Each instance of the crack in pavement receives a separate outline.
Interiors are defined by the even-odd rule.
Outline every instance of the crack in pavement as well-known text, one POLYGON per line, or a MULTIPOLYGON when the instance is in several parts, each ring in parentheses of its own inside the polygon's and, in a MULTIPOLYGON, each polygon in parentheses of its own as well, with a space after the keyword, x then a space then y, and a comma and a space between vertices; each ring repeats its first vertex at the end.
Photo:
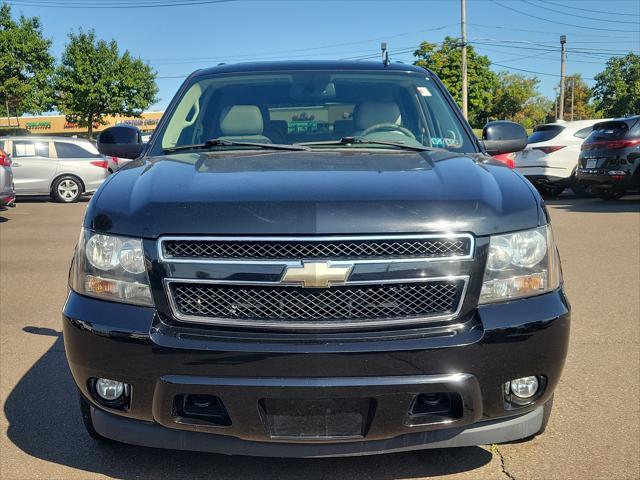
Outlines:
POLYGON ((498 446, 499 445, 493 444, 491 447, 491 451, 499 457, 500 461, 500 465, 502 472, 508 479, 512 480, 516 480, 516 477, 509 472, 507 470, 505 463, 505 459, 503 455, 498 446))

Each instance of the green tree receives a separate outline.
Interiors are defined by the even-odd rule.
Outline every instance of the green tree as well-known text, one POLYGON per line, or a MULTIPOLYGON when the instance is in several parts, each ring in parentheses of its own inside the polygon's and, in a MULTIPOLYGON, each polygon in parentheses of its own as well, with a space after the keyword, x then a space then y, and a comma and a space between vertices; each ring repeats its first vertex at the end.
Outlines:
POLYGON ((53 100, 53 90, 51 86, 51 76, 53 69, 54 59, 50 52, 51 40, 44 38, 41 24, 38 17, 30 17, 20 16, 16 21, 12 18, 10 5, 4 4, 0 7, 0 112, 7 117, 13 116, 18 117, 24 113, 38 113, 51 109, 53 100))
POLYGON ((618 117, 627 114, 640 113, 640 55, 629 53, 623 57, 612 57, 607 62, 605 70, 595 76, 596 83, 592 90, 596 109, 606 117, 618 117))
MULTIPOLYGON (((581 77, 581 74, 574 74, 566 77, 565 82, 564 115, 564 120, 568 121, 572 119, 571 113, 572 107, 572 93, 573 95, 573 120, 577 120, 594 118, 598 118, 593 103, 591 103, 592 91, 581 77)), ((559 102, 559 96, 557 96, 555 101, 559 102)))
MULTIPOLYGON (((490 115, 492 104, 492 93, 497 86, 498 78, 496 74, 490 70, 490 62, 487 56, 478 54, 472 46, 467 46, 468 96, 469 120, 473 127, 481 127, 490 115)), ((419 66, 432 70, 443 82, 458 104, 461 105, 461 51, 458 39, 446 37, 441 45, 434 44, 423 41, 413 55, 418 58, 414 63, 419 66)))
POLYGON ((513 74, 501 71, 498 75, 498 81, 493 93, 493 98, 491 112, 492 118, 513 120, 516 115, 524 109, 528 102, 538 95, 537 87, 540 81, 535 77, 528 77, 518 74, 513 74))
POLYGON ((114 40, 107 42, 96 38, 94 31, 85 32, 81 30, 76 33, 69 33, 69 41, 62 55, 61 62, 56 72, 56 89, 58 93, 57 105, 59 110, 66 115, 68 121, 77 123, 83 127, 87 127, 88 135, 92 135, 94 125, 104 124, 104 115, 117 115, 138 116, 155 101, 158 90, 155 80, 156 72, 140 59, 133 58, 127 50, 121 56, 117 44, 114 40))
POLYGON ((532 129, 537 125, 554 121, 555 119, 554 102, 546 97, 540 95, 536 95, 525 102, 521 109, 510 119, 528 129, 532 129))

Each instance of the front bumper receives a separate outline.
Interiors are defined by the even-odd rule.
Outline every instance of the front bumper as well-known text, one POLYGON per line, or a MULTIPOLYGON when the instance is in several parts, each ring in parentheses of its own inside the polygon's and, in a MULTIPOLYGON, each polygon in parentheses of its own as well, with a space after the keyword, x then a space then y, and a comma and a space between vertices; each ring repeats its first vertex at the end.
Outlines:
POLYGON ((549 400, 559 380, 568 345, 570 316, 568 304, 562 290, 536 297, 478 308, 455 333, 434 333, 427 328, 365 334, 261 334, 194 327, 182 327, 163 321, 154 309, 105 302, 70 293, 63 315, 65 347, 72 374, 83 396, 91 402, 95 429, 105 437, 140 445, 245 454, 285 456, 316 456, 349 455, 445 446, 460 446, 508 441, 534 435, 542 426, 542 405, 549 400), (281 439, 270 430, 260 406, 262 399, 346 399, 371 399, 361 437, 281 439), (174 397, 183 394, 210 394, 220 397, 231 419, 231 425, 222 427, 181 421, 175 410, 174 397), (455 392, 463 400, 460 415, 444 422, 424 422, 408 420, 408 411, 417 395, 434 392, 455 392), (125 410, 109 409, 94 402, 88 379, 98 377, 115 379, 131 384, 130 403, 125 410), (528 405, 516 407, 504 399, 503 385, 507 380, 536 374, 545 377, 545 390, 528 405))
POLYGON ((468 427, 410 433, 389 439, 336 443, 319 443, 315 444, 293 443, 258 442, 242 440, 237 438, 201 432, 189 432, 167 429, 155 423, 128 419, 116 416, 92 407, 91 414, 95 430, 105 437, 125 443, 149 447, 239 455, 278 457, 297 457, 314 458, 344 456, 355 456, 436 448, 460 447, 503 443, 535 435, 542 428, 544 412, 542 407, 525 414, 505 419, 483 421, 468 427))

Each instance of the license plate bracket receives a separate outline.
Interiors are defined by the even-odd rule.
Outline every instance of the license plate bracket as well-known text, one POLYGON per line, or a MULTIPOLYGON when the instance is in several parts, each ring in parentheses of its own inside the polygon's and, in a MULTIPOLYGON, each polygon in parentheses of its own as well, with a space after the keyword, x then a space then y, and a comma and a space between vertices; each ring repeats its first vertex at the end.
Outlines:
POLYGON ((367 398, 354 398, 300 399, 275 398, 273 399, 261 399, 259 404, 263 421, 271 438, 276 439, 303 440, 307 441, 337 439, 363 438, 375 403, 373 399, 367 398))

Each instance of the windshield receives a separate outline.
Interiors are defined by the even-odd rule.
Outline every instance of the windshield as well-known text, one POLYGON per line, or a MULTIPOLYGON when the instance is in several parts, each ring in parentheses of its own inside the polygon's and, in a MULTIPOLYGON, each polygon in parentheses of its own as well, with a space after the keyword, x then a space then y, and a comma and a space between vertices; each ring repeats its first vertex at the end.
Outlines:
POLYGON ((634 129, 633 127, 637 120, 636 118, 629 118, 631 119, 607 121, 601 122, 594 125, 593 132, 588 138, 588 142, 598 141, 599 140, 622 139, 638 136, 638 128, 634 129))
POLYGON ((251 148, 237 143, 296 144, 318 142, 329 142, 309 146, 313 148, 395 148, 382 142, 402 143, 406 145, 442 148, 458 152, 476 152, 476 146, 438 87, 426 74, 364 71, 294 71, 232 74, 221 74, 195 78, 171 111, 156 137, 150 153, 156 155, 182 147, 197 145, 215 148, 236 149, 251 148), (362 137, 359 142, 338 144, 329 143, 347 137, 362 137))
POLYGON ((550 140, 554 138, 560 134, 564 130, 565 126, 553 125, 543 125, 534 128, 534 132, 528 137, 528 144, 545 142, 550 140))

